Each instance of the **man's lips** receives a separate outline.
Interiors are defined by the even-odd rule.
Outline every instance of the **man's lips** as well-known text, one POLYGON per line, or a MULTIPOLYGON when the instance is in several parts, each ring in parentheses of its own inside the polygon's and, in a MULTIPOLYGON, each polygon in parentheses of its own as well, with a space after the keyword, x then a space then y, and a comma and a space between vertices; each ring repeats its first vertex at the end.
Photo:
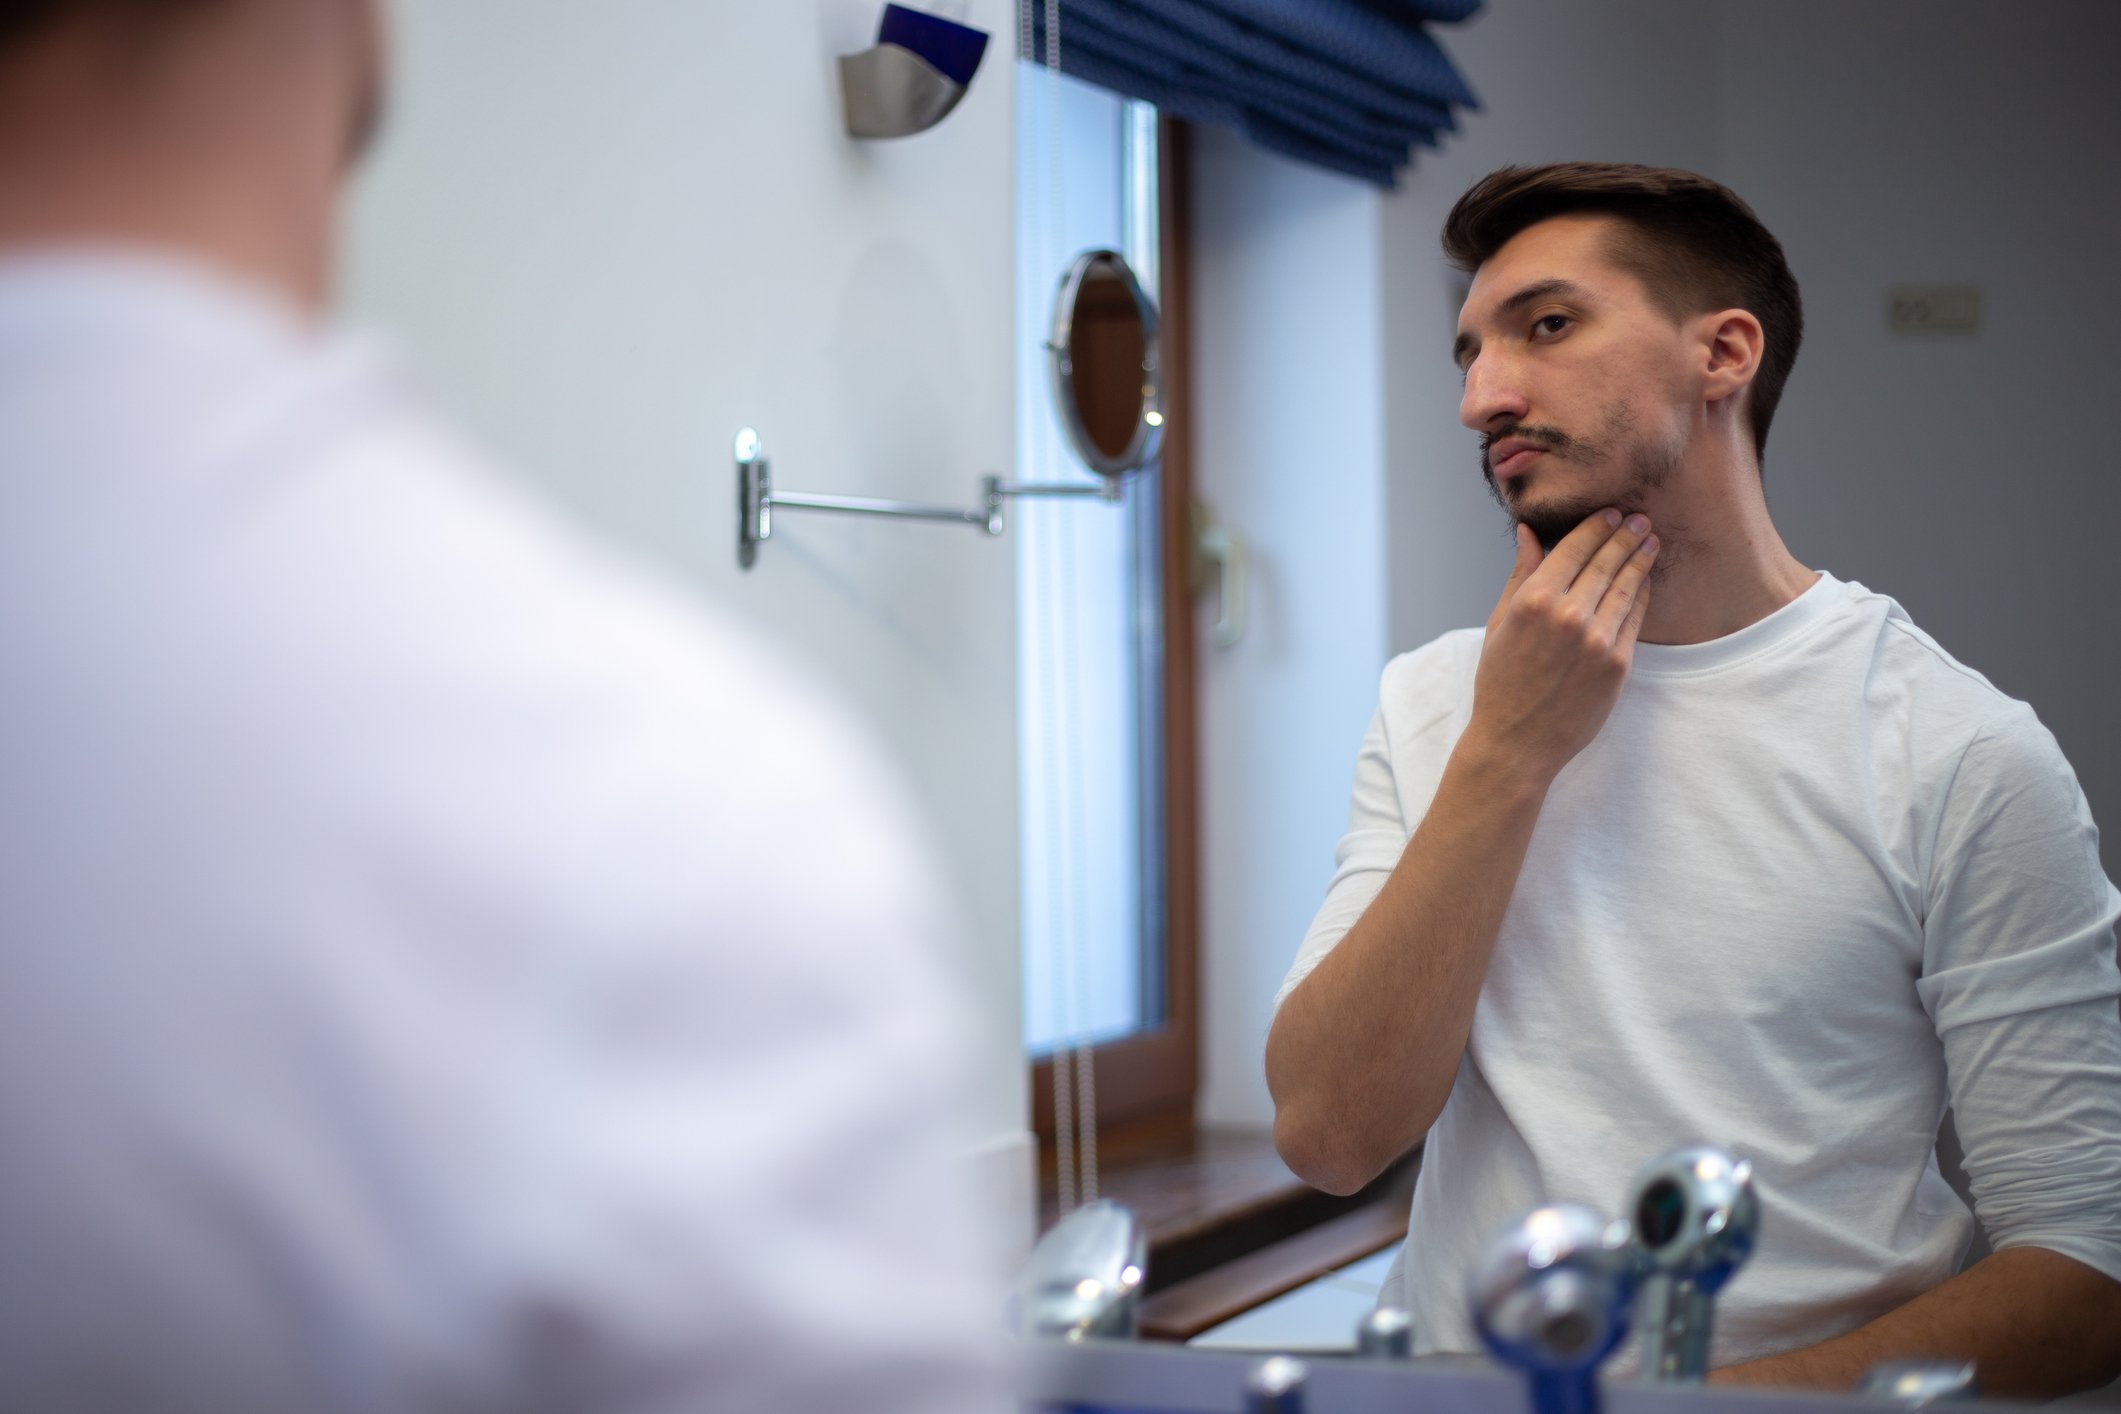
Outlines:
POLYGON ((1490 465, 1493 476, 1498 480, 1507 480, 1527 470, 1535 458, 1546 453, 1547 449, 1539 444, 1519 439, 1509 439, 1496 445, 1490 452, 1490 465))

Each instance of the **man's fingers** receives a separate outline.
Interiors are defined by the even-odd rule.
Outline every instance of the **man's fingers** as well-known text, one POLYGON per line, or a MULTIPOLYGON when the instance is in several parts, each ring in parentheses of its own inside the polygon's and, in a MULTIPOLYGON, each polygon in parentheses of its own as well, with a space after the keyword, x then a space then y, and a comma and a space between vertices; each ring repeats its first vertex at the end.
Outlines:
POLYGON ((1536 574, 1555 594, 1566 592, 1598 551, 1615 533, 1622 523, 1620 513, 1615 509, 1607 508, 1588 517, 1546 554, 1536 574))
POLYGON ((1626 620, 1638 615, 1639 607, 1647 597, 1647 577, 1661 543, 1656 536, 1650 535, 1635 544, 1608 585, 1593 617, 1593 623, 1600 636, 1617 643, 1626 629, 1626 620))
POLYGON ((1649 597, 1648 575, 1661 542, 1652 534, 1641 543, 1629 557, 1607 590, 1594 617, 1594 624, 1600 633, 1611 635, 1612 640, 1630 659, 1645 616, 1649 597))
POLYGON ((1515 559, 1512 570, 1489 621, 1491 628, 1527 577, 1538 568, 1544 557, 1536 536, 1527 526, 1520 522, 1513 525, 1515 544, 1515 559))
POLYGON ((1591 559, 1565 591, 1575 601, 1595 610, 1618 575, 1651 532, 1647 518, 1637 514, 1628 517, 1595 552, 1591 559))

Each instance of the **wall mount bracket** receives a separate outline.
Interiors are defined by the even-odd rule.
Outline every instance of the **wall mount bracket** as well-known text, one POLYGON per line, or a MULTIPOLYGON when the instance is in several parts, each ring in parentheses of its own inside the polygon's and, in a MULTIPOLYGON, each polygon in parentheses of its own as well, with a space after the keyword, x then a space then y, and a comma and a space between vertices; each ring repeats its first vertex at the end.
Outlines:
POLYGON ((1005 529, 1004 505, 1008 499, 1022 497, 1090 497, 1114 503, 1122 497, 1122 484, 1115 478, 1096 484, 1044 484, 1012 482, 991 474, 980 478, 980 504, 971 508, 895 500, 775 490, 761 436, 748 426, 737 433, 733 448, 736 476, 738 537, 737 556, 740 567, 747 570, 755 565, 760 545, 772 537, 773 512, 797 510, 887 517, 972 526, 998 537, 1005 529))

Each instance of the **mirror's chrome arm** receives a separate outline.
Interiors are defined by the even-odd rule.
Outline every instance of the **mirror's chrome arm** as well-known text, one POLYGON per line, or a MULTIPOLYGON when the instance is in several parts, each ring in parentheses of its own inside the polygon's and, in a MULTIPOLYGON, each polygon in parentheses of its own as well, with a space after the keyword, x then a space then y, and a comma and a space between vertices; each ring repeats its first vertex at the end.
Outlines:
POLYGON ((1003 531, 997 504, 991 498, 985 507, 973 509, 885 499, 775 490, 760 435, 747 426, 736 435, 733 451, 737 474, 738 562, 745 570, 755 565, 759 545, 771 538, 773 510, 804 510, 880 516, 969 525, 983 529, 988 535, 998 535, 1003 531))
POLYGON ((1119 481, 1109 479, 1097 484, 1069 483, 1027 483, 1006 481, 994 475, 982 479, 983 500, 990 534, 1000 534, 1004 527, 1003 503, 1005 499, 1019 497, 1093 497, 1112 504, 1121 500, 1123 492, 1119 481))
POLYGON ((979 511, 954 507, 891 500, 796 492, 769 492, 768 508, 818 510, 848 513, 879 515, 986 526, 988 517, 979 511))
POLYGON ((1119 501, 1122 497, 1122 488, 1115 480, 1097 484, 1069 483, 1050 484, 1009 482, 996 477, 986 477, 982 485, 988 498, 1065 496, 1093 496, 1109 501, 1119 501))
POLYGON ((1001 536, 1005 528, 1003 508, 1006 498, 1030 496, 1090 496, 1116 503, 1122 495, 1118 482, 1099 484, 1038 484, 1011 482, 992 475, 983 478, 981 503, 976 509, 885 499, 775 490, 759 433, 747 426, 737 434, 733 450, 737 474, 738 514, 738 561, 747 570, 755 564, 759 544, 771 538, 774 510, 805 510, 890 517, 975 526, 991 536, 1001 536))

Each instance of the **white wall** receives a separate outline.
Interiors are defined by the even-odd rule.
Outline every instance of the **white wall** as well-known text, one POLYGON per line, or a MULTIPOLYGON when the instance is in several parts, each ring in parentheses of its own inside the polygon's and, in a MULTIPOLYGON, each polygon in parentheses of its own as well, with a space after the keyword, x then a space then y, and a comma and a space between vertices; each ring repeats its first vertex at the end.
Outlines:
POLYGON ((862 710, 925 800, 970 927, 958 962, 990 1027, 979 1052, 981 1123, 1027 1183, 1025 1075, 1019 1045, 1011 545, 964 528, 784 514, 750 574, 737 570, 731 436, 746 423, 762 431, 780 488, 973 503, 978 474, 1011 464, 1013 7, 991 0, 942 7, 997 35, 967 100, 939 129, 895 143, 855 144, 840 130, 835 55, 870 43, 879 7, 864 0, 705 5, 688 0, 419 0, 399 7, 399 74, 388 136, 366 180, 349 238, 351 306, 399 338, 418 379, 535 484, 787 645, 862 710))
POLYGON ((1247 638, 1232 650, 1215 649, 1201 621, 1199 686, 1203 1070, 1199 1113, 1208 1122, 1263 1124, 1272 1120, 1260 1070, 1269 1004, 1330 872, 1332 844, 1345 825, 1349 768, 1371 710, 1384 651, 1385 541, 1380 515, 1384 466, 1379 194, 1368 186, 1259 152, 1225 132, 1202 131, 1193 154, 1194 460, 1198 495, 1250 544, 1250 622, 1247 638))
POLYGON ((2121 520, 2121 456, 2106 445, 2121 357, 2108 312, 2121 307, 2121 116, 2110 65, 2121 44, 2121 7, 2104 0, 2034 0, 2000 9, 1963 0, 1875 0, 1859 6, 1815 0, 1728 0, 1717 7, 1718 177, 1746 196, 1784 243, 1806 298, 1807 337, 1770 438, 1766 484, 1777 523, 1798 558, 1893 596, 1953 654, 2035 708, 2070 756, 2103 831, 2107 873, 2121 879, 2121 599, 2112 544, 2121 520), (1985 326, 1977 337, 1892 336, 1882 318, 1887 286, 1912 282, 1977 283, 1984 294, 1985 326))

